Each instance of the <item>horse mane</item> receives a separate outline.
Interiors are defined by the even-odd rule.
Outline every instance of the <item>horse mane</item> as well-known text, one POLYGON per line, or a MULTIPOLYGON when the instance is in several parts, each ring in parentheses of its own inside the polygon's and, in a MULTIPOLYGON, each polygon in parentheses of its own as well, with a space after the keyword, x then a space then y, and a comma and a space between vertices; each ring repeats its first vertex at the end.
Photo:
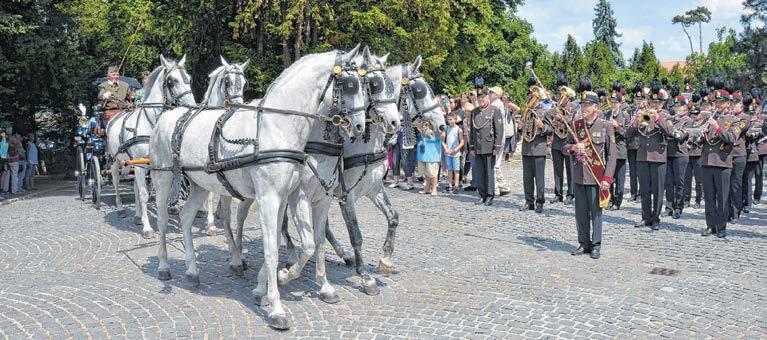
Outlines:
POLYGON ((215 87, 216 83, 221 79, 219 79, 222 74, 224 74, 226 67, 222 65, 217 68, 209 74, 209 82, 208 87, 203 98, 203 102, 207 102, 207 101, 210 97, 210 95, 215 87))
MULTIPOLYGON (((286 81, 295 78, 297 74, 304 71, 305 66, 311 61, 315 59, 319 59, 325 57, 329 54, 341 53, 337 50, 324 53, 305 55, 296 61, 282 72, 268 87, 263 98, 267 98, 270 93, 274 90, 279 92, 283 88, 282 83, 286 81)), ((314 84, 310 85, 314 87, 314 84)))
POLYGON ((150 90, 154 87, 155 83, 159 77, 160 74, 164 71, 164 67, 162 65, 158 66, 153 70, 149 76, 147 81, 144 87, 144 90, 142 98, 142 103, 146 102, 151 91, 150 90))

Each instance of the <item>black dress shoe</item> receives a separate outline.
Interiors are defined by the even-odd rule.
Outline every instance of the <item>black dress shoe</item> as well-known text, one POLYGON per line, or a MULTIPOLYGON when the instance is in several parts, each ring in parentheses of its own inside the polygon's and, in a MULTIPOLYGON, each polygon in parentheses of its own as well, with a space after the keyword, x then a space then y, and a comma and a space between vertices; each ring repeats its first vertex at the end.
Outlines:
POLYGON ((673 210, 668 208, 666 208, 664 214, 667 216, 672 216, 673 214, 673 210))
POLYGON ((599 259, 600 257, 600 250, 601 246, 594 246, 592 250, 591 249, 590 257, 593 259, 599 259))
POLYGON ((673 213, 672 218, 675 219, 679 219, 681 216, 681 211, 679 210, 675 210, 673 213))
POLYGON ((532 210, 535 209, 531 206, 533 205, 525 204, 524 205, 520 207, 519 211, 525 211, 532 210))
POLYGON ((717 232, 717 237, 720 238, 726 238, 726 230, 723 229, 717 232))
POLYGON ((494 199, 494 197, 490 197, 484 202, 485 206, 491 206, 495 203, 493 203, 494 199))
POLYGON ((591 253, 592 250, 590 249, 585 248, 582 246, 579 247, 579 248, 571 253, 571 255, 575 256, 587 254, 591 253))
POLYGON ((707 227, 700 235, 705 237, 714 234, 714 231, 710 228, 707 227))
POLYGON ((564 201, 564 205, 567 205, 568 206, 573 204, 573 198, 568 196, 564 201))
POLYGON ((651 225, 652 224, 644 220, 642 220, 638 222, 633 226, 636 228, 646 227, 651 225))
POLYGON ((535 208, 535 213, 538 213, 539 214, 543 212, 543 205, 537 205, 535 208))
POLYGON ((468 186, 464 188, 464 191, 475 191, 477 190, 476 187, 470 186, 468 186))
POLYGON ((749 207, 744 207, 742 211, 742 213, 746 213, 746 214, 750 213, 749 207))
POLYGON ((549 200, 549 203, 553 204, 555 203, 559 203, 563 202, 563 198, 561 197, 556 197, 556 198, 549 200))
POLYGON ((660 223, 658 222, 654 222, 653 224, 652 222, 651 229, 655 231, 660 230, 660 223))
POLYGON ((475 202, 475 205, 480 205, 485 204, 485 203, 487 199, 488 198, 483 197, 481 198, 475 202))
POLYGON ((499 196, 505 196, 509 194, 510 194, 511 191, 509 190, 500 190, 499 192, 499 196))
POLYGON ((614 204, 609 207, 609 210, 613 210, 615 211, 620 210, 620 204, 614 204))

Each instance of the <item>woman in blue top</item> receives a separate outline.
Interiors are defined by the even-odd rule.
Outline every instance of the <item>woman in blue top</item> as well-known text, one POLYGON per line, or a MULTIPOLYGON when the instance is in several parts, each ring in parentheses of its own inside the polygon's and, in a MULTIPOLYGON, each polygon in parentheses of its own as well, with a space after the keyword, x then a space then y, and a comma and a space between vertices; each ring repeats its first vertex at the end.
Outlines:
POLYGON ((426 194, 437 195, 438 177, 439 166, 442 155, 442 135, 435 136, 431 129, 427 128, 420 124, 418 128, 420 132, 417 147, 418 173, 424 176, 424 185, 423 190, 419 193, 426 194))

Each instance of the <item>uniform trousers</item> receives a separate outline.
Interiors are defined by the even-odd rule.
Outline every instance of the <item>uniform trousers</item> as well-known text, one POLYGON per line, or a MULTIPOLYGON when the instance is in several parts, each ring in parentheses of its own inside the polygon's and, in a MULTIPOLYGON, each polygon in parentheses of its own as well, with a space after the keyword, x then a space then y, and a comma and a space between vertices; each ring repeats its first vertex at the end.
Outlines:
POLYGON ((754 180, 758 166, 759 161, 751 161, 746 163, 746 165, 742 181, 742 199, 743 207, 751 207, 753 194, 754 180))
POLYGON ((729 205, 730 205, 728 217, 733 218, 739 217, 739 215, 743 208, 742 191, 742 180, 746 165, 746 156, 733 157, 733 165, 730 180, 729 205))
POLYGON ((474 174, 476 177, 476 182, 478 193, 481 198, 488 198, 494 196, 495 184, 495 179, 494 170, 496 158, 492 153, 488 154, 478 154, 475 156, 474 167, 474 174))
POLYGON ((562 200, 565 195, 568 197, 573 197, 572 180, 572 173, 571 156, 563 154, 561 150, 551 149, 554 178, 554 192, 557 199, 562 200), (565 173, 567 177, 567 193, 563 192, 564 180, 565 173))
POLYGON ((523 171, 523 183, 526 204, 530 207, 534 203, 541 206, 544 204, 545 200, 544 194, 545 186, 545 156, 526 156, 522 155, 523 171))
POLYGON ((502 166, 504 164, 503 157, 503 152, 498 152, 498 154, 495 158, 494 169, 495 180, 494 195, 500 196, 500 191, 508 191, 510 190, 507 184, 503 175, 502 166))
POLYGON ((637 169, 637 149, 628 149, 627 152, 629 168, 630 186, 630 193, 632 197, 637 197, 640 191, 639 188, 639 183, 637 169))
POLYGON ((394 176, 400 176, 402 170, 404 171, 405 177, 412 177, 414 173, 416 165, 416 148, 404 149, 401 144, 397 144, 393 149, 392 154, 392 162, 393 164, 392 169, 394 176))
POLYGON ((715 232, 721 231, 725 231, 728 216, 729 196, 731 172, 730 168, 702 166, 701 171, 704 193, 706 226, 715 232))
POLYGON ((767 158, 767 155, 760 155, 758 164, 757 162, 756 181, 753 196, 755 200, 760 200, 762 196, 763 190, 764 172, 764 168, 765 158, 767 158))
POLYGON ((701 156, 689 156, 689 161, 686 168, 685 173, 685 187, 684 192, 685 202, 689 203, 692 198, 692 180, 694 175, 695 181, 695 203, 700 204, 702 200, 703 193, 701 175, 701 156))
POLYGON ((578 238, 579 245, 586 249, 590 249, 601 244, 602 234, 602 209, 599 205, 599 187, 595 185, 590 185, 574 184, 574 201, 578 238))
POLYGON ((640 188, 642 212, 642 218, 645 223, 659 223, 661 211, 663 206, 663 197, 665 185, 666 167, 666 163, 660 163, 641 161, 637 161, 637 169, 640 188))
POLYGON ((667 157, 665 196, 668 209, 682 211, 684 206, 684 185, 686 169, 689 162, 689 156, 681 156, 677 157, 667 157))
POLYGON ((611 187, 611 191, 612 203, 616 206, 620 206, 622 203, 624 194, 626 178, 627 164, 627 159, 617 159, 614 178, 614 182, 611 187))

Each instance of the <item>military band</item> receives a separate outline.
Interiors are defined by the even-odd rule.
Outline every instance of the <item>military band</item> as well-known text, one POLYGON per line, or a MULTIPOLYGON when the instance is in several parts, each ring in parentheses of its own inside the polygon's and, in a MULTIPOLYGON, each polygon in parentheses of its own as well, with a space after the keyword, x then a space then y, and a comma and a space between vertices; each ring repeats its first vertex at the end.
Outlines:
MULTIPOLYGON (((527 98, 519 126, 522 142, 522 159, 525 200, 520 210, 543 211, 545 158, 550 151, 554 176, 553 203, 574 204, 579 246, 572 255, 589 254, 594 260, 601 256, 603 209, 619 210, 624 203, 624 192, 630 202, 641 201, 641 219, 635 226, 660 230, 663 208, 668 216, 678 220, 687 207, 698 209, 704 204, 706 223, 701 235, 726 237, 727 223, 737 223, 742 214, 749 213, 752 206, 759 203, 763 193, 764 160, 767 156, 767 115, 763 114, 762 92, 758 89, 745 92, 736 91, 720 77, 711 77, 697 90, 686 79, 683 94, 677 85, 668 86, 668 81, 653 80, 648 88, 640 80, 628 91, 620 81, 614 81, 610 92, 604 89, 593 90, 590 77, 579 79, 577 92, 570 88, 564 72, 558 71, 554 89, 549 93, 536 77, 529 78, 527 98), (626 176, 631 187, 626 189, 626 176)), ((488 188, 484 190, 483 202, 492 197, 488 188)))

